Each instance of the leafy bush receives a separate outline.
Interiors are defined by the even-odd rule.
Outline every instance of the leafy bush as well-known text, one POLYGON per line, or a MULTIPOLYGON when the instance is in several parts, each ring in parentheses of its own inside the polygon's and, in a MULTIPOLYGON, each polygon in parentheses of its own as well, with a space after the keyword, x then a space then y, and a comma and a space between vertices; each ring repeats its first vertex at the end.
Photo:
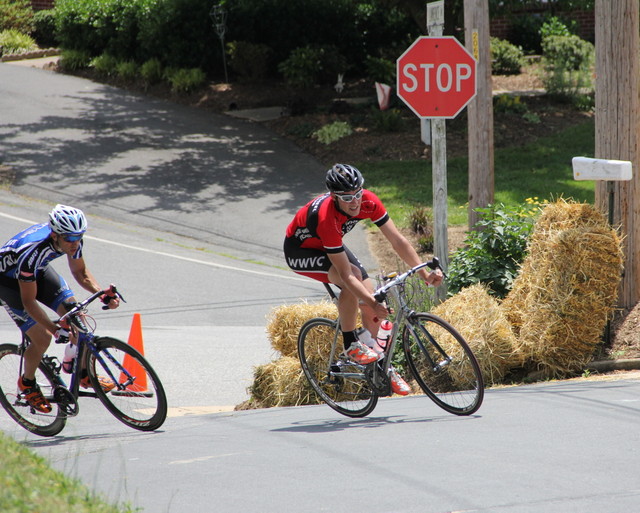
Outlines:
POLYGON ((524 53, 521 47, 516 46, 509 42, 498 38, 492 37, 490 40, 490 48, 492 64, 492 72, 495 74, 508 75, 519 74, 525 62, 524 53))
POLYGON ((268 74, 270 57, 272 52, 270 48, 264 44, 259 44, 241 41, 231 42, 227 45, 228 54, 230 58, 229 63, 230 68, 237 74, 240 79, 250 82, 255 82, 265 78, 268 74))
POLYGON ((91 60, 90 65, 94 67, 95 71, 104 76, 112 76, 116 74, 117 70, 118 62, 117 58, 109 54, 105 53, 91 60))
POLYGON ((0 32, 0 45, 3 49, 3 52, 8 55, 27 52, 38 48, 34 39, 30 36, 15 29, 9 29, 0 32))
POLYGON ((140 74, 146 86, 158 83, 162 81, 164 72, 163 67, 159 59, 153 58, 144 62, 140 68, 140 74))
POLYGON ((372 110, 372 118, 374 129, 379 132, 400 132, 404 127, 404 120, 402 116, 402 111, 398 109, 381 110, 375 107, 372 110))
POLYGON ((563 36, 552 35, 545 38, 542 43, 543 51, 543 55, 547 66, 563 68, 569 70, 578 70, 588 68, 593 62, 595 54, 594 44, 586 41, 575 35, 563 36))
POLYGON ((552 16, 543 23, 540 30, 541 41, 550 36, 569 36, 573 33, 569 29, 566 24, 557 17, 556 16, 552 16))
POLYGON ((167 79, 171 85, 171 90, 175 93, 188 93, 193 91, 202 86, 206 81, 206 75, 200 68, 168 68, 165 73, 167 79))
POLYGON ((278 69, 282 74, 289 85, 296 88, 306 88, 317 84, 326 83, 332 83, 337 77, 338 73, 343 73, 347 67, 346 60, 338 53, 336 48, 332 46, 306 46, 294 49, 289 57, 278 65, 278 69))
POLYGON ((55 13, 53 9, 51 10, 41 10, 36 12, 34 18, 34 29, 33 36, 40 48, 49 48, 56 47, 58 43, 55 26, 55 13))
POLYGON ((551 95, 572 100, 578 96, 589 95, 594 89, 592 68, 595 60, 595 50, 593 44, 583 40, 573 34, 569 36, 549 36, 543 40, 544 64, 544 73, 542 80, 546 90, 551 95))
POLYGON ((512 21, 510 33, 508 39, 513 44, 522 48, 526 54, 539 54, 541 50, 541 41, 540 30, 544 20, 539 16, 530 13, 515 17, 512 21))
POLYGON ((375 82, 377 82, 393 86, 396 82, 396 66, 395 62, 388 59, 368 56, 365 62, 365 66, 368 78, 375 82))
POLYGON ((432 252, 434 248, 434 241, 433 218, 431 209, 426 207, 416 207, 409 213, 408 220, 410 230, 418 236, 418 244, 420 252, 432 252))
POLYGON ((347 122, 338 121, 325 125, 311 135, 322 143, 327 145, 339 140, 353 133, 351 126, 347 122))
POLYGON ((89 67, 91 62, 91 57, 88 52, 77 50, 62 50, 58 64, 61 69, 65 71, 75 71, 89 67))
POLYGON ((34 14, 30 0, 0 0, 0 32, 12 29, 24 34, 31 34, 34 29, 34 14))
POLYGON ((116 66, 116 73, 118 77, 126 81, 130 82, 135 80, 138 75, 139 68, 136 62, 132 61, 119 61, 116 66))
POLYGON ((450 293, 455 294, 463 288, 478 283, 485 283, 494 295, 504 298, 511 288, 520 266, 526 254, 528 239, 533 227, 533 220, 531 210, 524 208, 511 210, 500 204, 477 209, 481 217, 472 231, 468 232, 464 247, 458 250, 452 257, 449 268, 448 284, 450 293))
POLYGON ((150 6, 147 13, 139 20, 140 33, 138 37, 139 46, 137 60, 142 62, 154 57, 159 59, 165 66, 179 68, 197 68, 214 74, 223 70, 222 51, 209 14, 211 3, 200 0, 143 0, 149 2, 150 6))
POLYGON ((522 114, 528 112, 528 105, 522 101, 520 96, 508 94, 494 95, 493 102, 494 111, 501 113, 515 113, 522 114))

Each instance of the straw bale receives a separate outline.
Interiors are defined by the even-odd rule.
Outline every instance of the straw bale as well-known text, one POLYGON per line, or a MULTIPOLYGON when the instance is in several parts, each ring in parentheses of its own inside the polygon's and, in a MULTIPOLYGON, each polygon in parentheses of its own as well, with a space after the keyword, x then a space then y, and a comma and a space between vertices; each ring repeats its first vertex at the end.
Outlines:
POLYGON ((271 343, 272 348, 278 351, 284 356, 297 357, 297 342, 299 331, 303 324, 312 318, 317 317, 325 317, 331 319, 336 319, 338 315, 337 309, 334 303, 325 300, 325 301, 311 303, 306 302, 290 305, 284 305, 274 308, 268 316, 267 333, 271 343))
MULTIPOLYGON (((464 289, 433 309, 432 313, 439 316, 449 322, 463 336, 470 346, 481 367, 484 381, 487 385, 500 383, 508 371, 513 367, 522 363, 516 348, 517 342, 509 323, 497 300, 489 294, 487 286, 481 284, 477 284, 464 289)), ((460 377, 467 382, 472 376, 460 377)), ((455 350, 461 351, 457 345, 455 350)))
POLYGON ((508 315, 510 319, 518 319, 517 329, 519 349, 523 358, 539 368, 546 377, 558 377, 580 369, 590 360, 596 347, 599 343, 608 318, 612 315, 615 307, 623 260, 621 241, 616 231, 606 226, 597 226, 591 217, 586 224, 559 230, 548 229, 545 238, 540 237, 534 241, 535 247, 529 256, 513 290, 514 297, 506 297, 502 307, 511 309, 508 315))
POLYGON ((528 242, 528 254, 521 266, 519 274, 514 281, 511 290, 503 302, 502 306, 517 337, 527 314, 527 299, 538 278, 544 271, 547 261, 554 259, 553 246, 548 243, 559 231, 582 227, 595 227, 605 229, 610 228, 604 214, 592 205, 584 203, 569 202, 563 199, 559 199, 553 203, 546 205, 535 225, 528 242))
POLYGON ((253 408, 262 408, 292 406, 311 404, 318 404, 319 400, 305 377, 297 358, 285 356, 269 363, 255 367, 254 372, 254 381, 249 390, 251 397, 249 402, 253 408))

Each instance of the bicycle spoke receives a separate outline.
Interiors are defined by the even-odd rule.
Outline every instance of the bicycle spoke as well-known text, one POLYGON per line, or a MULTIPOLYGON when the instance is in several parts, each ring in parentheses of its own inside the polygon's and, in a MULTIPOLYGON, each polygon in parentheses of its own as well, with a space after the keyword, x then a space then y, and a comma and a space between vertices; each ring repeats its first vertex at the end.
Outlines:
POLYGON ((158 429, 166 419, 167 411, 166 395, 158 377, 144 357, 133 348, 121 341, 107 337, 101 337, 96 340, 96 353, 89 352, 87 367, 90 379, 98 397, 112 414, 120 421, 133 428, 146 431, 158 429), (102 390, 105 385, 113 388, 110 390, 102 390))
POLYGON ((336 334, 336 322, 328 319, 316 318, 307 322, 301 329, 298 341, 299 356, 304 373, 314 389, 323 401, 340 413, 352 417, 358 417, 365 416, 373 410, 377 403, 378 397, 371 389, 365 377, 363 368, 340 357, 342 343, 341 338, 337 343, 338 347, 333 348, 336 334))
POLYGON ((481 405, 484 393, 480 368, 468 345, 457 331, 443 320, 430 314, 417 314, 407 321, 403 335, 404 350, 411 370, 420 388, 440 406, 447 411, 461 415, 468 415, 476 411, 481 405))
POLYGON ((53 377, 50 370, 41 363, 36 372, 36 380, 43 394, 50 402, 53 409, 51 413, 43 413, 36 410, 28 404, 26 400, 18 392, 17 383, 20 372, 20 356, 17 346, 10 344, 2 344, 0 348, 0 401, 7 412, 19 425, 31 432, 40 436, 53 436, 57 434, 64 428, 66 421, 65 416, 54 399, 53 377))

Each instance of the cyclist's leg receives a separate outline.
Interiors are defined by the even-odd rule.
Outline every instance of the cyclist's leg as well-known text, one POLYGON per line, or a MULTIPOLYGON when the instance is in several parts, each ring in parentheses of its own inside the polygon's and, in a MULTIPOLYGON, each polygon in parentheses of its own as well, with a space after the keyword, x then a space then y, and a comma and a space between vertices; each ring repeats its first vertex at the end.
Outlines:
MULTIPOLYGON (((35 322, 25 309, 21 299, 19 285, 17 280, 3 279, 0 283, 0 299, 2 299, 3 305, 20 330, 29 337, 31 343, 24 354, 24 371, 23 376, 29 380, 33 378, 43 356, 51 342, 51 334, 43 327, 35 322)), ((49 266, 37 280, 38 289, 36 299, 56 312, 61 313, 65 311, 63 303, 71 299, 73 294, 64 279, 49 266)))

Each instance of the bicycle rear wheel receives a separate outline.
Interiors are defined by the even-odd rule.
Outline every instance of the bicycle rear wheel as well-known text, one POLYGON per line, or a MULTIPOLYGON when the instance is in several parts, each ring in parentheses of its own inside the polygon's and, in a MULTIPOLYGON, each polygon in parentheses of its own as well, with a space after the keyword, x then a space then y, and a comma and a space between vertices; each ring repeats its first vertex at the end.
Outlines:
POLYGON ((66 423, 66 418, 58 404, 52 401, 55 381, 53 373, 45 364, 41 362, 36 372, 36 380, 39 385, 44 396, 50 401, 52 408, 51 413, 43 413, 32 408, 18 392, 17 383, 20 373, 20 366, 21 356, 19 347, 13 344, 1 344, 0 349, 0 402, 9 415, 23 428, 39 436, 54 436, 62 431, 66 423))
POLYGON ((459 415, 471 415, 481 406, 484 394, 484 386, 481 371, 477 361, 466 341, 450 324, 435 315, 423 313, 417 313, 407 320, 403 332, 403 348, 410 368, 419 386, 438 406, 451 413, 459 415))
POLYGON ((372 412, 378 402, 378 396, 371 388, 364 375, 364 368, 341 357, 342 347, 334 347, 334 342, 340 344, 336 340, 337 322, 323 318, 315 318, 306 322, 301 328, 298 339, 298 349, 299 357, 304 374, 313 388, 323 401, 336 411, 348 417, 363 417, 372 412), (333 359, 331 357, 332 349, 335 349, 333 359))
POLYGON ((165 421, 167 414, 167 401, 164 389, 156 373, 143 356, 133 347, 119 340, 108 337, 96 337, 94 342, 98 355, 93 354, 90 348, 86 349, 86 366, 91 384, 97 396, 107 409, 120 421, 132 428, 143 431, 157 430, 165 421), (113 390, 105 392, 100 384, 99 378, 116 385, 113 390))

